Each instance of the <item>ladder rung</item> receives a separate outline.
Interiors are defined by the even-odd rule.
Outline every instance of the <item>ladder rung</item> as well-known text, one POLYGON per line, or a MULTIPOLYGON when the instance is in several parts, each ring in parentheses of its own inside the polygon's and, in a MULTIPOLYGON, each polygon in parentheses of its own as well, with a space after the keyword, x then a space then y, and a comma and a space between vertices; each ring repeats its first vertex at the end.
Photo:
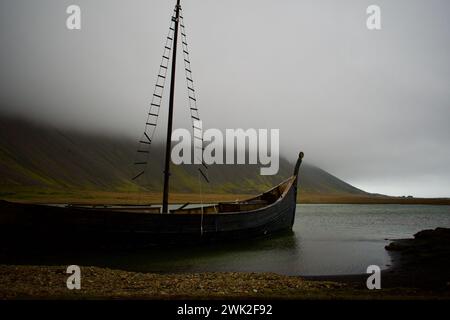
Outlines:
POLYGON ((186 72, 192 73, 191 72, 191 70, 187 68, 185 68, 186 72))
POLYGON ((182 40, 182 44, 186 46, 188 45, 187 42, 183 41, 182 40))
POLYGON ((142 140, 138 142, 149 145, 152 143, 147 141, 146 141, 142 141, 142 140))
POLYGON ((171 50, 171 47, 167 46, 164 47, 166 48, 164 49, 171 50))
POLYGON ((148 114, 151 116, 158 116, 158 114, 150 113, 148 114))
POLYGON ((151 103, 151 106, 154 106, 159 108, 160 106, 160 105, 153 103, 151 103))
POLYGON ((145 165, 148 163, 146 162, 136 162, 133 164, 138 165, 145 165))
POLYGON ((201 120, 197 117, 193 116, 191 116, 192 118, 198 121, 199 121, 201 120))
POLYGON ((174 39, 168 36, 167 39, 169 39, 171 41, 174 39))
POLYGON ((190 87, 187 88, 192 91, 193 93, 194 91, 194 89, 190 87))
POLYGON ((163 57, 162 55, 163 59, 165 59, 169 60, 169 57, 163 55, 163 57))
POLYGON ((169 67, 162 65, 159 66, 165 69, 167 69, 169 67))
POLYGON ((194 111, 198 111, 198 108, 189 108, 194 111))
POLYGON ((147 141, 151 143, 151 139, 150 138, 147 134, 148 133, 144 132, 145 137, 149 140, 147 141))
POLYGON ((197 100, 193 97, 189 96, 189 100, 190 99, 194 101, 195 101, 197 100))
POLYGON ((193 80, 191 78, 187 77, 186 78, 187 80, 193 83, 193 80))
POLYGON ((186 37, 186 34, 182 32, 181 33, 182 36, 186 37))
POLYGON ((184 50, 183 51, 184 53, 188 55, 190 53, 188 51, 184 50))
POLYGON ((164 86, 157 84, 156 83, 156 87, 163 88, 164 88, 164 86))
POLYGON ((156 123, 151 123, 147 122, 146 125, 155 126, 156 126, 156 123))
POLYGON ((161 99, 162 99, 162 96, 156 94, 152 94, 155 96, 161 99))
POLYGON ((162 75, 158 75, 158 77, 165 79, 166 77, 162 75))
POLYGON ((173 31, 174 31, 174 28, 170 27, 169 29, 173 31))
POLYGON ((186 59, 183 60, 187 63, 190 64, 190 61, 186 59))
POLYGON ((149 153, 149 151, 145 150, 139 150, 136 152, 143 153, 149 153))
POLYGON ((142 172, 138 174, 134 177, 131 179, 134 180, 136 179, 145 173, 145 171, 142 171, 142 172))

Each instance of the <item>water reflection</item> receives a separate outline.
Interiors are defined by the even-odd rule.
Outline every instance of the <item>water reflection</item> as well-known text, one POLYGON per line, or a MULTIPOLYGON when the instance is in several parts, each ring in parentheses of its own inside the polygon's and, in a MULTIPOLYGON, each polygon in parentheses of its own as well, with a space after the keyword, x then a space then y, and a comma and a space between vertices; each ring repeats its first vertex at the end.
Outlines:
MULTIPOLYGON (((231 242, 227 243, 193 246, 180 248, 176 247, 154 247, 145 249, 108 251, 72 252, 67 251, 55 253, 42 252, 36 253, 3 252, 0 256, 0 263, 5 264, 50 265, 67 265, 72 264, 113 268, 131 271, 146 272, 174 272, 225 271, 241 271, 239 266, 246 263, 246 259, 254 259, 265 252, 278 251, 295 252, 298 245, 295 233, 291 231, 276 235, 269 238, 231 242)), ((247 261, 249 272, 253 271, 254 262, 247 261)))
POLYGON ((299 205, 293 232, 286 233, 266 239, 189 247, 153 248, 144 250, 103 252, 66 252, 57 254, 21 255, 17 252, 0 254, 0 263, 13 264, 58 265, 69 265, 73 264, 104 267, 141 272, 232 272, 273 272, 290 275, 311 275, 364 273, 368 265, 374 264, 384 268, 390 263, 390 258, 384 247, 388 242, 385 238, 399 238, 412 237, 414 233, 425 228, 450 227, 450 207, 445 206, 345 205, 299 205))

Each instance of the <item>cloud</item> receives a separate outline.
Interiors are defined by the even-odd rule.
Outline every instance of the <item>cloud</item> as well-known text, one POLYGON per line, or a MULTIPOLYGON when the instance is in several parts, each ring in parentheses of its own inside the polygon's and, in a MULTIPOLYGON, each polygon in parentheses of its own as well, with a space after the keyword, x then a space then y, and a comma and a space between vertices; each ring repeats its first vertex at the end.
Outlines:
MULTIPOLYGON (((228 128, 279 128, 283 154, 294 160, 299 149, 306 151, 306 159, 357 186, 373 192, 422 196, 449 196, 450 128, 447 123, 450 118, 450 46, 448 13, 450 8, 448 1, 375 1, 382 9, 382 31, 368 31, 365 24, 367 7, 372 1, 348 0, 221 1, 191 0, 182 2, 201 117, 207 127, 228 128)), ((2 45, 0 56, 0 100, 2 110, 26 115, 56 124, 138 137, 142 131, 173 8, 167 0, 99 1, 77 0, 82 10, 82 31, 69 31, 65 28, 66 8, 72 2, 56 0, 7 0, 0 3, 0 34, 2 45)), ((189 123, 183 69, 181 60, 176 87, 175 125, 188 127, 189 123)), ((164 137, 165 115, 160 120, 159 138, 164 137)))

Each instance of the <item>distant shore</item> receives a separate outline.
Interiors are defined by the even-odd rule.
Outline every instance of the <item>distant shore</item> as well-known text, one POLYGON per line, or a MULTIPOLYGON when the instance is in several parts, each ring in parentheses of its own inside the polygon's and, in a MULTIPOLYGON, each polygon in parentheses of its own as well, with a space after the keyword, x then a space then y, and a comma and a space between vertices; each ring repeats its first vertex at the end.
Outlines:
POLYGON ((450 198, 419 198, 397 197, 392 197, 381 195, 333 195, 311 194, 300 194, 298 202, 302 204, 394 204, 417 205, 450 205, 450 198))
MULTIPOLYGON (((67 203, 92 204, 157 204, 161 202, 162 194, 151 192, 129 192, 80 190, 69 190, 51 191, 47 190, 35 191, 25 191, 6 191, 0 192, 0 199, 13 202, 32 203, 42 203, 63 204, 67 203)), ((450 205, 450 198, 423 198, 401 197, 392 197, 381 195, 324 194, 312 193, 307 193, 300 190, 297 200, 298 204, 399 204, 422 205, 450 205)), ((193 193, 170 193, 170 203, 177 204, 193 203, 192 204, 221 202, 241 200, 254 196, 256 194, 243 194, 205 193, 201 195, 193 193)))

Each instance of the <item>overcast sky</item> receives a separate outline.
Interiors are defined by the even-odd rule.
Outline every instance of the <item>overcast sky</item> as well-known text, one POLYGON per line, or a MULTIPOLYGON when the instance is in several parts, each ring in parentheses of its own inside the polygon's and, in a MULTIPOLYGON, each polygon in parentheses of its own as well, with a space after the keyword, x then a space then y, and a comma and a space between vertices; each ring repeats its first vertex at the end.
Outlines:
MULTIPOLYGON (((450 196, 450 34, 450 1, 376 0, 186 0, 182 2, 200 113, 205 127, 224 128, 280 128, 281 152, 293 161, 299 149, 304 150, 308 161, 367 191, 393 195, 450 196), (382 9, 382 31, 369 31, 366 27, 366 7, 377 3, 382 9)), ((0 108, 5 111, 28 115, 59 125, 126 134, 138 140, 142 131, 175 1, 159 0, 26 0, 0 0, 0 108), (77 3, 82 9, 82 31, 70 31, 65 28, 66 7, 77 3)), ((188 116, 183 68, 179 68, 175 109, 177 126, 187 126, 188 116)))

